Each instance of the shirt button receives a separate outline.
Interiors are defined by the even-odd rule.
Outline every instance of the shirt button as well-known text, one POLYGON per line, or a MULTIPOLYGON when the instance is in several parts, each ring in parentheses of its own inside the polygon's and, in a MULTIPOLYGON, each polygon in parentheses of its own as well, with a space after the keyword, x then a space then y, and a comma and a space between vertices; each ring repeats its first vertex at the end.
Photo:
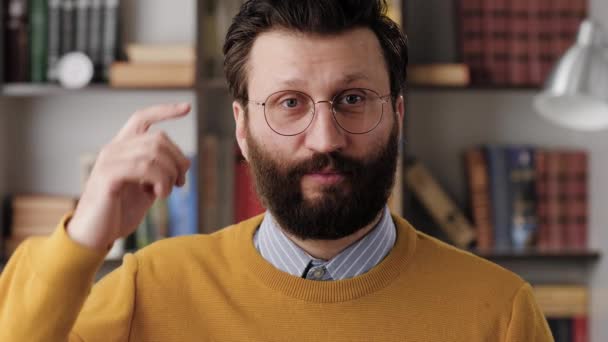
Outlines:
POLYGON ((321 268, 314 269, 312 273, 312 277, 315 279, 321 279, 324 275, 326 271, 325 269, 321 267, 321 268))

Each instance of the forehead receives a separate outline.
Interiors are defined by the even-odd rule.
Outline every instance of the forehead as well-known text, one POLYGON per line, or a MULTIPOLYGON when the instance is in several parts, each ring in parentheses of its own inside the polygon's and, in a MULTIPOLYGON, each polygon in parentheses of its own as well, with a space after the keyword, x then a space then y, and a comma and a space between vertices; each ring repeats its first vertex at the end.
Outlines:
POLYGON ((386 91, 389 87, 388 75, 379 42, 375 35, 371 30, 364 28, 358 28, 338 34, 330 35, 309 34, 277 29, 266 32, 258 36, 253 45, 248 62, 249 94, 253 97, 270 92, 288 88, 297 90, 310 91, 314 89, 325 89, 334 88, 342 84, 364 87, 381 87, 380 91, 386 91))

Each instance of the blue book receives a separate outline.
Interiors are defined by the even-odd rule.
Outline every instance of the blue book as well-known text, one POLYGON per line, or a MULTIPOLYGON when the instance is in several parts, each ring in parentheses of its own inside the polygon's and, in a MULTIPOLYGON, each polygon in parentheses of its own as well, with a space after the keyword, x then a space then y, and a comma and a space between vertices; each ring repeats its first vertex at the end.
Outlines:
POLYGON ((174 187, 172 192, 167 200, 169 223, 168 235, 171 237, 174 236, 186 235, 199 233, 198 228, 198 207, 197 184, 198 169, 197 156, 190 158, 191 162, 191 166, 186 175, 186 181, 184 187, 174 187))
POLYGON ((506 148, 508 182, 509 210, 510 216, 509 220, 513 249, 520 251, 532 246, 537 229, 536 208, 535 173, 534 162, 534 152, 533 148, 525 146, 511 146, 506 148))
POLYGON ((495 145, 487 145, 484 148, 488 165, 488 170, 492 221, 494 229, 495 249, 499 251, 507 251, 511 250, 512 245, 510 223, 510 211, 508 187, 507 165, 505 149, 503 147, 495 145))

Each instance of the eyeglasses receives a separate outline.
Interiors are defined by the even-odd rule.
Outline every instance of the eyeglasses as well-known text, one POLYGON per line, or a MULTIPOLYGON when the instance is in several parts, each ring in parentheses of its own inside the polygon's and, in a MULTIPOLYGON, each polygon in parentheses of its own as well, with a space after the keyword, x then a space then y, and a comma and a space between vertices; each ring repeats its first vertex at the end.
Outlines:
POLYGON ((388 103, 389 95, 381 96, 373 90, 361 88, 353 88, 342 91, 330 100, 315 101, 310 95, 299 91, 288 90, 280 91, 270 94, 264 102, 248 101, 264 107, 264 113, 267 124, 276 133, 285 136, 293 136, 304 132, 310 125, 314 119, 316 104, 323 103, 330 103, 335 122, 348 133, 355 134, 364 134, 370 132, 378 126, 382 118, 384 105, 388 103))

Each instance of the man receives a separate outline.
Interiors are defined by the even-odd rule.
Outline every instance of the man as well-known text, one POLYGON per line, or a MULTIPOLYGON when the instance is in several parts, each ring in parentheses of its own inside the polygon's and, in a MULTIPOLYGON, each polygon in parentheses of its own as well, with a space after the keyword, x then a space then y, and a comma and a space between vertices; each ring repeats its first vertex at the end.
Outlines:
POLYGON ((74 215, 66 217, 51 237, 28 241, 16 252, 0 279, 1 308, 0 340, 5 341, 372 341, 552 341, 551 335, 527 283, 506 270, 415 231, 405 220, 389 213, 385 205, 393 180, 405 106, 401 94, 407 60, 406 42, 398 27, 383 15, 383 1, 281 0, 251 0, 242 7, 228 33, 224 48, 226 76, 235 99, 233 107, 238 145, 253 168, 257 190, 269 212, 210 235, 183 237, 162 241, 124 258, 123 265, 92 288, 93 277, 112 241, 133 231, 155 198, 167 196, 173 185, 182 185, 189 162, 164 133, 150 133, 147 128, 159 121, 181 117, 189 111, 188 105, 160 106, 138 112, 102 151, 74 215))

